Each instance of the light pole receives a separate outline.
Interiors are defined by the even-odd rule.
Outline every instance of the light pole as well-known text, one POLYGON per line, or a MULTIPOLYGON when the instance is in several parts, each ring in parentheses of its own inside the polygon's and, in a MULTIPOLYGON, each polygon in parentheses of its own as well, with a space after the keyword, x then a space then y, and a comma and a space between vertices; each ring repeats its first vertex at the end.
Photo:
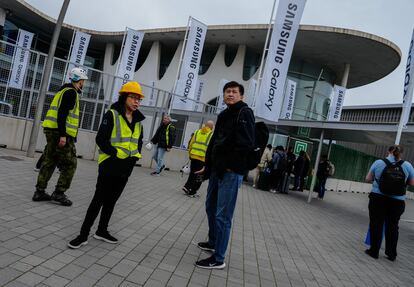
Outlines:
POLYGON ((40 86, 36 111, 30 136, 29 144, 27 152, 27 157, 34 157, 34 153, 35 151, 40 124, 42 113, 46 95, 48 83, 50 77, 53 60, 60 32, 63 22, 70 0, 64 0, 59 16, 56 23, 52 39, 49 50, 45 67, 40 86))

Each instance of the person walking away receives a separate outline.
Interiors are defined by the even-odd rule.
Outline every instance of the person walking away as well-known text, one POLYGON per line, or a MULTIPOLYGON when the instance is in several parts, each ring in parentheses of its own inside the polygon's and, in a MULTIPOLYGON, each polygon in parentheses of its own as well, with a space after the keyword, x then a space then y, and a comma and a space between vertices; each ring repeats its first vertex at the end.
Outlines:
POLYGON ((44 158, 41 164, 36 186, 36 190, 32 198, 33 201, 48 201, 52 200, 64 206, 71 206, 73 202, 68 199, 65 193, 70 187, 77 165, 75 142, 77 136, 79 124, 79 95, 82 91, 85 82, 88 78, 85 70, 80 68, 73 68, 70 73, 70 78, 71 82, 63 85, 55 95, 46 114, 43 124, 44 132, 46 137, 47 143, 43 152, 44 158), (46 193, 48 183, 57 165, 60 170, 60 175, 54 191, 51 196, 46 193))
POLYGON ((293 148, 291 145, 288 149, 287 154, 286 152, 288 164, 287 168, 287 172, 289 176, 293 172, 293 168, 295 160, 296 160, 296 156, 293 152, 293 148))
POLYGON ((326 189, 325 185, 326 185, 327 178, 329 177, 329 169, 330 165, 328 160, 327 155, 323 155, 318 166, 317 177, 318 181, 318 185, 317 189, 318 193, 318 199, 323 200, 325 193, 326 189))
POLYGON ((189 144, 190 169, 190 173, 187 181, 182 189, 188 196, 192 197, 196 197, 197 192, 203 182, 201 176, 195 173, 200 170, 204 167, 205 157, 208 145, 211 139, 213 133, 214 123, 213 121, 209 120, 202 128, 194 132, 189 144))
POLYGON ((248 152, 253 150, 255 141, 255 120, 253 112, 243 101, 244 87, 235 81, 230 81, 223 86, 224 100, 227 108, 218 115, 216 127, 207 149, 205 167, 199 173, 205 173, 205 178, 209 178, 206 201, 206 210, 209 228, 207 242, 199 242, 198 247, 203 250, 210 251, 213 253, 211 257, 195 262, 196 267, 208 269, 221 269, 225 267, 224 261, 231 230, 232 220, 237 198, 238 190, 242 184, 243 174, 249 169, 246 164, 248 152))
POLYGON ((258 180, 261 172, 265 171, 264 170, 271 161, 272 159, 272 145, 270 144, 268 144, 265 149, 261 157, 260 163, 259 163, 254 172, 253 184, 253 188, 256 188, 257 186, 258 180))
POLYGON ((270 192, 275 193, 279 190, 285 173, 287 169, 287 159, 283 146, 277 146, 274 153, 273 154, 271 166, 271 171, 270 175, 271 179, 271 184, 270 182, 271 187, 270 192))
POLYGON ((299 191, 303 192, 305 185, 305 177, 306 179, 310 171, 310 158, 306 151, 305 153, 304 151, 304 161, 303 170, 300 179, 300 183, 298 191, 299 191))
POLYGON ((79 235, 68 243, 69 248, 76 249, 88 243, 88 238, 90 230, 99 212, 101 212, 98 228, 94 236, 95 239, 101 240, 110 243, 115 244, 119 241, 109 233, 107 228, 116 203, 123 191, 127 183, 129 177, 137 160, 141 158, 141 154, 143 131, 141 122, 145 119, 144 115, 138 110, 140 103, 144 97, 140 84, 136 82, 128 82, 120 88, 118 101, 111 106, 110 110, 106 112, 103 118, 96 137, 96 142, 99 149, 98 166, 98 175, 95 193, 93 198, 89 206, 84 220, 79 235))
POLYGON ((369 197, 369 202, 368 206, 369 212, 369 221, 371 247, 365 251, 365 253, 378 260, 380 250, 384 225, 385 227, 385 254, 387 259, 391 261, 395 261, 397 256, 397 245, 399 233, 398 231, 399 220, 405 209, 406 189, 407 185, 414 186, 414 170, 411 163, 402 159, 403 148, 399 145, 394 145, 394 147, 386 158, 377 160, 372 165, 366 177, 366 182, 372 182, 372 188, 369 197))
POLYGON ((172 123, 171 124, 171 119, 170 115, 166 114, 163 117, 161 124, 158 128, 151 141, 155 146, 153 155, 152 159, 156 162, 156 169, 150 175, 158 176, 162 171, 165 168, 164 161, 165 152, 169 152, 174 144, 176 136, 176 130, 172 123))
POLYGON ((300 189, 300 185, 301 179, 303 173, 305 162, 305 155, 304 157, 305 151, 301 150, 299 153, 299 155, 295 162, 294 161, 293 174, 295 175, 294 186, 292 190, 298 190, 300 189))

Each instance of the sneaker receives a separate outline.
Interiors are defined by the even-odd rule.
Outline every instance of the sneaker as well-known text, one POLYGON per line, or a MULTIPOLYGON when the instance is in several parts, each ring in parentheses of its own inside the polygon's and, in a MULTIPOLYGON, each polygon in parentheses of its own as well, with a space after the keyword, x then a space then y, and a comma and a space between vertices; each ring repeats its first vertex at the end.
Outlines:
POLYGON ((101 232, 97 231, 94 235, 93 237, 96 239, 104 241, 108 243, 114 244, 118 243, 118 239, 110 235, 108 231, 104 232, 101 232))
POLYGON ((214 256, 211 256, 211 257, 198 261, 195 264, 195 266, 206 269, 222 269, 225 267, 225 263, 223 262, 219 262, 215 260, 214 256))
POLYGON ((215 252, 213 251, 215 251, 214 247, 207 242, 199 242, 197 245, 199 248, 205 251, 215 252))
POLYGON ((270 189, 269 192, 272 193, 276 193, 276 190, 274 189, 270 189))
POLYGON ((33 201, 49 201, 51 200, 51 196, 44 191, 35 191, 35 192, 32 198, 33 201))
POLYGON ((253 188, 256 188, 256 185, 252 185, 253 188))
POLYGON ((186 187, 183 187, 182 190, 183 190, 185 194, 189 195, 189 191, 190 192, 186 187))
POLYGON ((77 249, 84 245, 86 245, 88 243, 87 238, 85 238, 79 235, 74 239, 68 243, 68 247, 72 249, 77 249))
POLYGON ((165 165, 164 165, 160 168, 160 172, 158 173, 160 173, 165 169, 165 165))
POLYGON ((158 173, 155 171, 153 172, 149 175, 156 176, 160 176, 159 173, 158 173))
POLYGON ((187 194, 188 197, 192 198, 196 198, 201 197, 196 193, 194 194, 187 194))
POLYGON ((64 193, 59 193, 55 191, 56 192, 53 192, 51 196, 51 200, 52 200, 59 203, 64 206, 70 206, 72 205, 72 201, 70 201, 64 193))
POLYGON ((40 170, 40 168, 35 167, 34 170, 35 172, 39 172, 40 170))

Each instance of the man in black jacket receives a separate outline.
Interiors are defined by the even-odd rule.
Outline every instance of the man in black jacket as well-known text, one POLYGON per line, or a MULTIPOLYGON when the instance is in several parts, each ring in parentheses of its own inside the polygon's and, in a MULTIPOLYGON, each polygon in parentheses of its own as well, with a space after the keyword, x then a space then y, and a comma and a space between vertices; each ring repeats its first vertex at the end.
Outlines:
POLYGON ((175 141, 176 133, 175 127, 172 124, 170 115, 165 114, 161 124, 158 128, 156 132, 151 140, 151 143, 155 144, 154 154, 152 158, 156 163, 156 169, 150 175, 158 176, 165 167, 164 162, 164 157, 166 150, 168 153, 171 149, 175 141))
POLYGON ((99 168, 95 194, 88 208, 79 236, 68 243, 69 248, 76 249, 88 243, 88 236, 91 228, 101 209, 101 214, 98 228, 93 238, 110 243, 115 244, 119 241, 109 233, 107 229, 114 207, 122 192, 126 184, 136 162, 141 156, 140 152, 142 147, 143 130, 141 122, 146 118, 138 109, 143 97, 141 86, 136 82, 129 82, 123 85, 119 93, 119 99, 104 116, 96 137, 96 143, 99 148, 99 156, 98 160, 99 168))
POLYGON ((253 149, 255 136, 255 119, 252 110, 242 101, 244 92, 244 87, 238 83, 233 81, 226 84, 223 89, 224 98, 227 108, 218 115, 216 128, 209 144, 206 155, 206 165, 199 173, 205 172, 205 177, 209 178, 209 183, 207 191, 206 206, 209 227, 208 242, 198 242, 199 249, 213 252, 212 256, 206 259, 195 262, 197 267, 209 269, 221 269, 225 267, 224 259, 230 235, 232 219, 237 199, 238 190, 241 185, 244 173, 248 170, 246 163, 247 162, 246 155, 253 149))

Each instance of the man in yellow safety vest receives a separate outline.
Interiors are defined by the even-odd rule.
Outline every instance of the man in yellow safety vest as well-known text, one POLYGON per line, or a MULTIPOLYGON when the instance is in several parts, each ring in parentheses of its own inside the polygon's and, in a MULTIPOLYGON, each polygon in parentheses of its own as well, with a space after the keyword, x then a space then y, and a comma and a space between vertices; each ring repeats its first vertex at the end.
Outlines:
POLYGON ((44 131, 47 142, 43 153, 44 159, 41 165, 36 186, 36 190, 32 199, 34 201, 47 201, 52 200, 57 202, 64 206, 71 206, 72 202, 65 196, 65 191, 69 188, 77 166, 75 143, 79 125, 79 96, 84 85, 84 81, 88 79, 86 70, 79 68, 73 68, 70 73, 70 77, 71 83, 64 84, 55 95, 46 114, 43 124, 44 131), (48 183, 57 165, 60 170, 60 175, 54 191, 51 196, 45 192, 48 183))
POLYGON ((99 149, 98 166, 99 164, 98 175, 95 193, 87 211, 79 236, 68 243, 69 248, 76 249, 88 243, 88 238, 90 230, 97 216, 101 212, 98 228, 93 237, 111 244, 115 244, 119 241, 109 233, 107 229, 115 205, 126 185, 129 177, 137 160, 141 158, 141 154, 143 131, 141 122, 146 118, 138 109, 144 96, 140 84, 136 82, 128 82, 122 86, 119 92, 119 98, 117 102, 112 105, 110 110, 106 112, 103 118, 96 137, 96 142, 99 149))
POLYGON ((202 176, 196 174, 194 173, 200 170, 204 167, 204 165, 207 148, 213 133, 212 131, 214 127, 214 122, 210 120, 206 122, 206 123, 202 128, 195 131, 191 138, 189 145, 190 169, 190 173, 188 179, 183 188, 183 190, 188 196, 193 197, 197 197, 197 192, 200 187, 202 183, 202 176))

